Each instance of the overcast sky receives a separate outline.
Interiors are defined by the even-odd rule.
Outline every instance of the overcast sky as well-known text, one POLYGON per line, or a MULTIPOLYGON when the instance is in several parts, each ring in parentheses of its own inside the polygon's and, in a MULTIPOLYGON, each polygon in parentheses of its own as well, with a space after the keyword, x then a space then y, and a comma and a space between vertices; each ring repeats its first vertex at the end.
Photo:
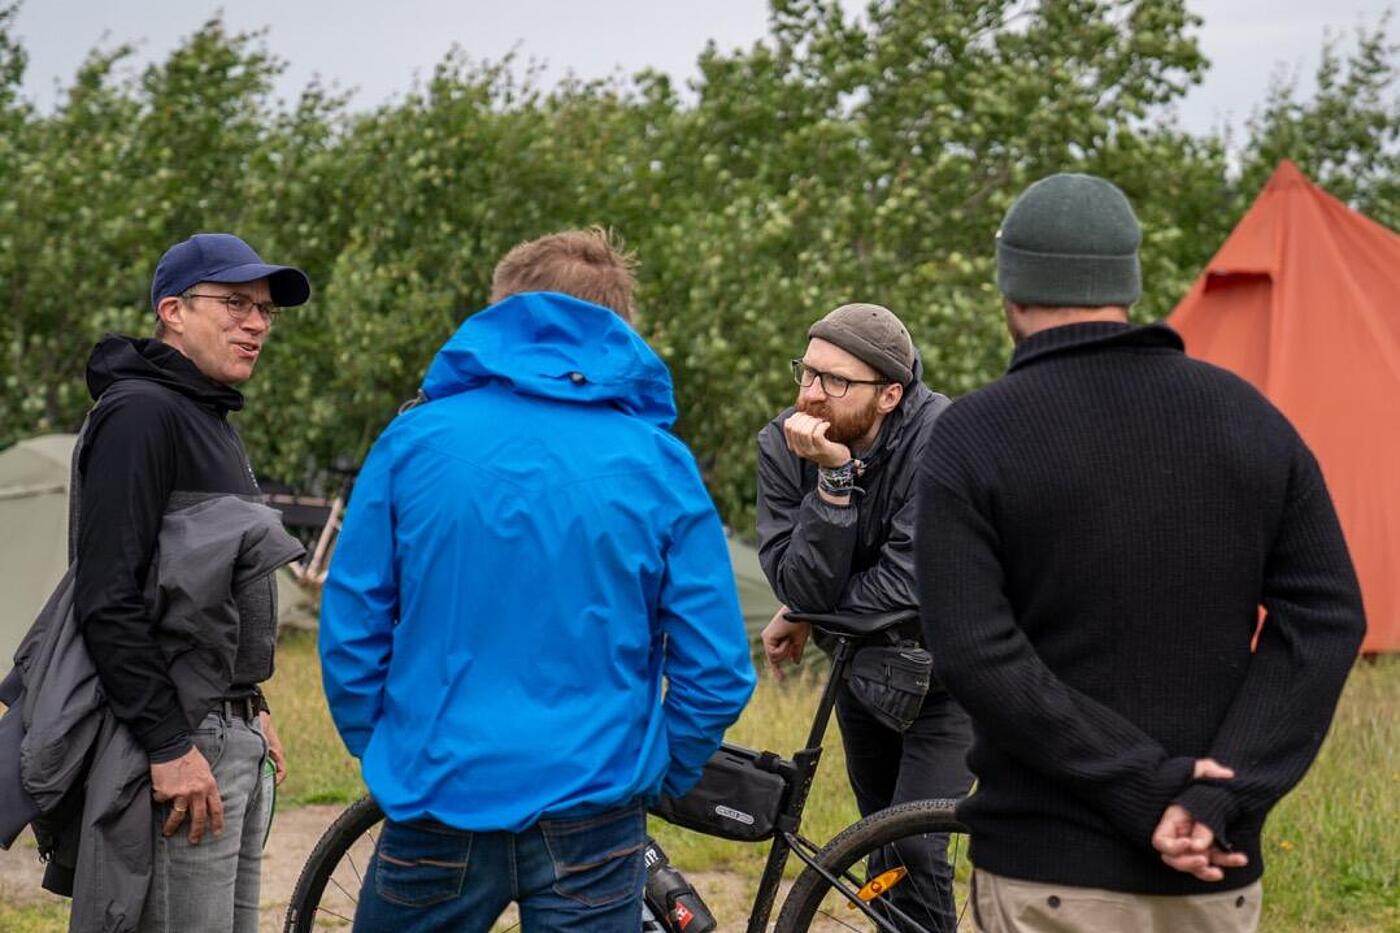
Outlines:
MULTIPOLYGON (((767 0, 388 0, 95 0, 24 0, 15 29, 30 57, 25 93, 45 109, 51 108, 89 50, 128 41, 139 43, 138 63, 160 59, 219 8, 232 29, 270 28, 268 46, 289 64, 278 90, 290 99, 314 76, 357 91, 355 104, 368 106, 389 100, 411 87, 415 76, 425 77, 455 42, 474 58, 499 59, 512 49, 546 63, 551 80, 569 71, 587 79, 652 66, 665 70, 682 82, 696 75, 695 61, 708 38, 724 49, 747 46, 766 34, 767 0)), ((1239 126, 1263 98, 1270 79, 1281 68, 1302 74, 1302 89, 1310 89, 1325 30, 1343 35, 1343 49, 1350 47, 1357 24, 1375 25, 1385 9, 1400 4, 1400 0, 1187 0, 1190 8, 1205 18, 1199 39, 1212 65, 1204 84, 1194 89, 1180 107, 1184 124, 1199 132, 1227 124, 1239 126)), ((864 2, 847 0, 847 10, 863 10, 864 2)), ((1391 28, 1391 39, 1400 38, 1399 20, 1391 28)))

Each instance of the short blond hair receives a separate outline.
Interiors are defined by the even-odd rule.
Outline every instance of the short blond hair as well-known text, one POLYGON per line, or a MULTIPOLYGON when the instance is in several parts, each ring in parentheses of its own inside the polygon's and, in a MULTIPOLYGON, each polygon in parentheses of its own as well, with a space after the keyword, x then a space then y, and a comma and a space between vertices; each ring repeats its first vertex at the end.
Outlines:
POLYGON ((634 302, 636 258, 626 252, 620 239, 600 225, 583 230, 562 231, 517 245, 502 258, 494 270, 490 300, 494 303, 517 293, 536 291, 560 292, 611 309, 630 324, 635 314, 634 302))

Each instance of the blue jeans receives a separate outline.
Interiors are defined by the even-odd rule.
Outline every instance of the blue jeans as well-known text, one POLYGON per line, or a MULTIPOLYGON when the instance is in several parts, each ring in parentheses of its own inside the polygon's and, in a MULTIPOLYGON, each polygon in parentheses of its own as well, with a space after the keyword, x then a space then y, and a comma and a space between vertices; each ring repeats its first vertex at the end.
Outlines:
POLYGON ((640 928, 644 870, 645 813, 639 802, 616 810, 577 819, 545 819, 521 833, 462 831, 427 819, 405 823, 386 820, 364 880, 353 928, 361 933, 435 933, 439 931, 487 931, 512 900, 518 903, 523 931, 560 931, 564 933, 612 933, 640 928))

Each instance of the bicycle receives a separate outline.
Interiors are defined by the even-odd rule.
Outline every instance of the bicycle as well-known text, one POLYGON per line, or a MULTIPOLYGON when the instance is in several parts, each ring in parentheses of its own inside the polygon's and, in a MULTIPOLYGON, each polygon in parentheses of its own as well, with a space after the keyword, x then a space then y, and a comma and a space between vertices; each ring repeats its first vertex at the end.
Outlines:
MULTIPOLYGON (((966 830, 954 817, 955 800, 927 800, 893 806, 855 822, 821 847, 799 834, 801 819, 822 753, 822 741, 832 713, 839 683, 859 645, 915 617, 911 611, 868 615, 788 613, 790 619, 809 623, 835 637, 833 657, 805 746, 787 760, 765 752, 762 768, 783 778, 783 799, 772 820, 771 845, 746 926, 748 933, 765 931, 774 909, 788 858, 794 855, 805 865, 784 900, 774 928, 780 933, 811 930, 818 917, 829 918, 839 929, 865 929, 900 933, 940 933, 948 927, 928 908, 918 917, 894 904, 894 891, 911 911, 932 902, 916 887, 929 881, 908 869, 901 845, 934 833, 950 837, 950 864, 955 860, 966 830), (866 865, 878 852, 882 870, 868 878, 866 865)), ((351 922, 361 879, 360 865, 373 856, 374 828, 384 817, 372 798, 365 797, 349 806, 322 835, 303 868, 287 910, 285 933, 307 933, 333 921, 351 922), (341 880, 338 873, 348 867, 353 875, 341 880)), ((668 914, 668 905, 647 896, 644 901, 647 931, 684 933, 668 914)), ((956 927, 962 928, 963 910, 956 908, 956 927)))

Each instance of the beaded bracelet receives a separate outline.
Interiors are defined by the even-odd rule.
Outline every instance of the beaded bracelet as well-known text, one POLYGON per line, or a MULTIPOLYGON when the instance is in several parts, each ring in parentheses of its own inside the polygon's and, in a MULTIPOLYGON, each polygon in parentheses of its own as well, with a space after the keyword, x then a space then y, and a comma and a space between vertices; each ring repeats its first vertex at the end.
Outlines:
POLYGON ((818 467, 818 486, 820 490, 834 496, 844 496, 854 494, 863 494, 864 490, 855 483, 864 466, 859 460, 851 459, 841 466, 832 468, 818 467))

